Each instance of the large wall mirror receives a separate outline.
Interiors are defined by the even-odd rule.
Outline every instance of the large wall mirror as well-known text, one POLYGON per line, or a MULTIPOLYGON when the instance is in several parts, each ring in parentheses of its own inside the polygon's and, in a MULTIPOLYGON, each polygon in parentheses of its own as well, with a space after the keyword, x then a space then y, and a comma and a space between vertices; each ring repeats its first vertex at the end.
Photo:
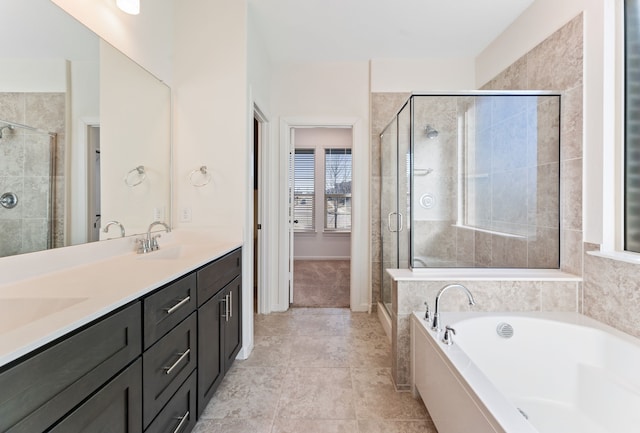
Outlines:
POLYGON ((170 88, 48 0, 1 0, 0 13, 4 18, 0 33, 6 43, 0 55, 0 257, 112 238, 121 236, 121 225, 127 236, 145 232, 154 219, 171 223, 171 103, 170 88))

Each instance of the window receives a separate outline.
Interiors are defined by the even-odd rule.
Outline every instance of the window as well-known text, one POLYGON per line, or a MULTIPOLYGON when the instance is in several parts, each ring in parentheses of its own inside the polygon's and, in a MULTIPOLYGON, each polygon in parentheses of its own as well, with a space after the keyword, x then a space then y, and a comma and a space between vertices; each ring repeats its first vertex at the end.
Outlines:
POLYGON ((294 230, 301 232, 315 230, 315 220, 314 216, 315 210, 315 154, 314 149, 296 149, 294 163, 294 230))
POLYGON ((351 149, 343 149, 325 149, 325 183, 324 200, 325 208, 324 212, 325 218, 325 222, 324 229, 332 231, 349 231, 351 228, 351 195, 352 173, 352 160, 351 149))
POLYGON ((640 254, 640 0, 625 0, 624 19, 624 70, 625 82, 624 137, 624 250, 640 254))

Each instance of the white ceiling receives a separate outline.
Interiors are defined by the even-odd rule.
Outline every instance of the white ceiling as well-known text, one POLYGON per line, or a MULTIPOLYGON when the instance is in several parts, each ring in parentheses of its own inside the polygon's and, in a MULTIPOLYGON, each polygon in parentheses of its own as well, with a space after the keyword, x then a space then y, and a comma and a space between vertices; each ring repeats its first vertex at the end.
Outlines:
POLYGON ((272 61, 335 61, 364 60, 382 58, 402 58, 475 57, 535 0, 248 0, 251 18, 266 46, 272 61))

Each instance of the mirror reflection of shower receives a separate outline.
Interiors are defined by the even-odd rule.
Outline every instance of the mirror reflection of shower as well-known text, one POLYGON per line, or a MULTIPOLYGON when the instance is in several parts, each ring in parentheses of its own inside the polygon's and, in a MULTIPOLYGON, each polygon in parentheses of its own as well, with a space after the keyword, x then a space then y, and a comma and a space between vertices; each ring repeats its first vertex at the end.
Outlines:
POLYGON ((438 130, 433 127, 432 125, 428 124, 425 126, 425 130, 426 136, 428 139, 433 139, 437 138, 439 134, 438 130))
POLYGON ((0 211, 0 257, 36 251, 53 247, 56 237, 56 228, 62 226, 62 222, 56 224, 56 210, 54 206, 56 194, 56 173, 56 152, 57 134, 19 123, 0 119, 0 151, 2 152, 0 186, 2 197, 0 211))

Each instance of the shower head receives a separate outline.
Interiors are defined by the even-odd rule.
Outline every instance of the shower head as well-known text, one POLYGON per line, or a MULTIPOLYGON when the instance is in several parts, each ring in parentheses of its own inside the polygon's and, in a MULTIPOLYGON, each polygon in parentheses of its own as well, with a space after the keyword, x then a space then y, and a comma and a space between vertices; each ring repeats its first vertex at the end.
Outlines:
POLYGON ((431 139, 435 139, 437 137, 439 133, 432 125, 428 124, 425 127, 425 131, 427 138, 431 139))
POLYGON ((4 135, 6 129, 7 130, 12 131, 14 130, 14 126, 12 125, 6 125, 2 127, 0 127, 0 139, 2 139, 4 135))

